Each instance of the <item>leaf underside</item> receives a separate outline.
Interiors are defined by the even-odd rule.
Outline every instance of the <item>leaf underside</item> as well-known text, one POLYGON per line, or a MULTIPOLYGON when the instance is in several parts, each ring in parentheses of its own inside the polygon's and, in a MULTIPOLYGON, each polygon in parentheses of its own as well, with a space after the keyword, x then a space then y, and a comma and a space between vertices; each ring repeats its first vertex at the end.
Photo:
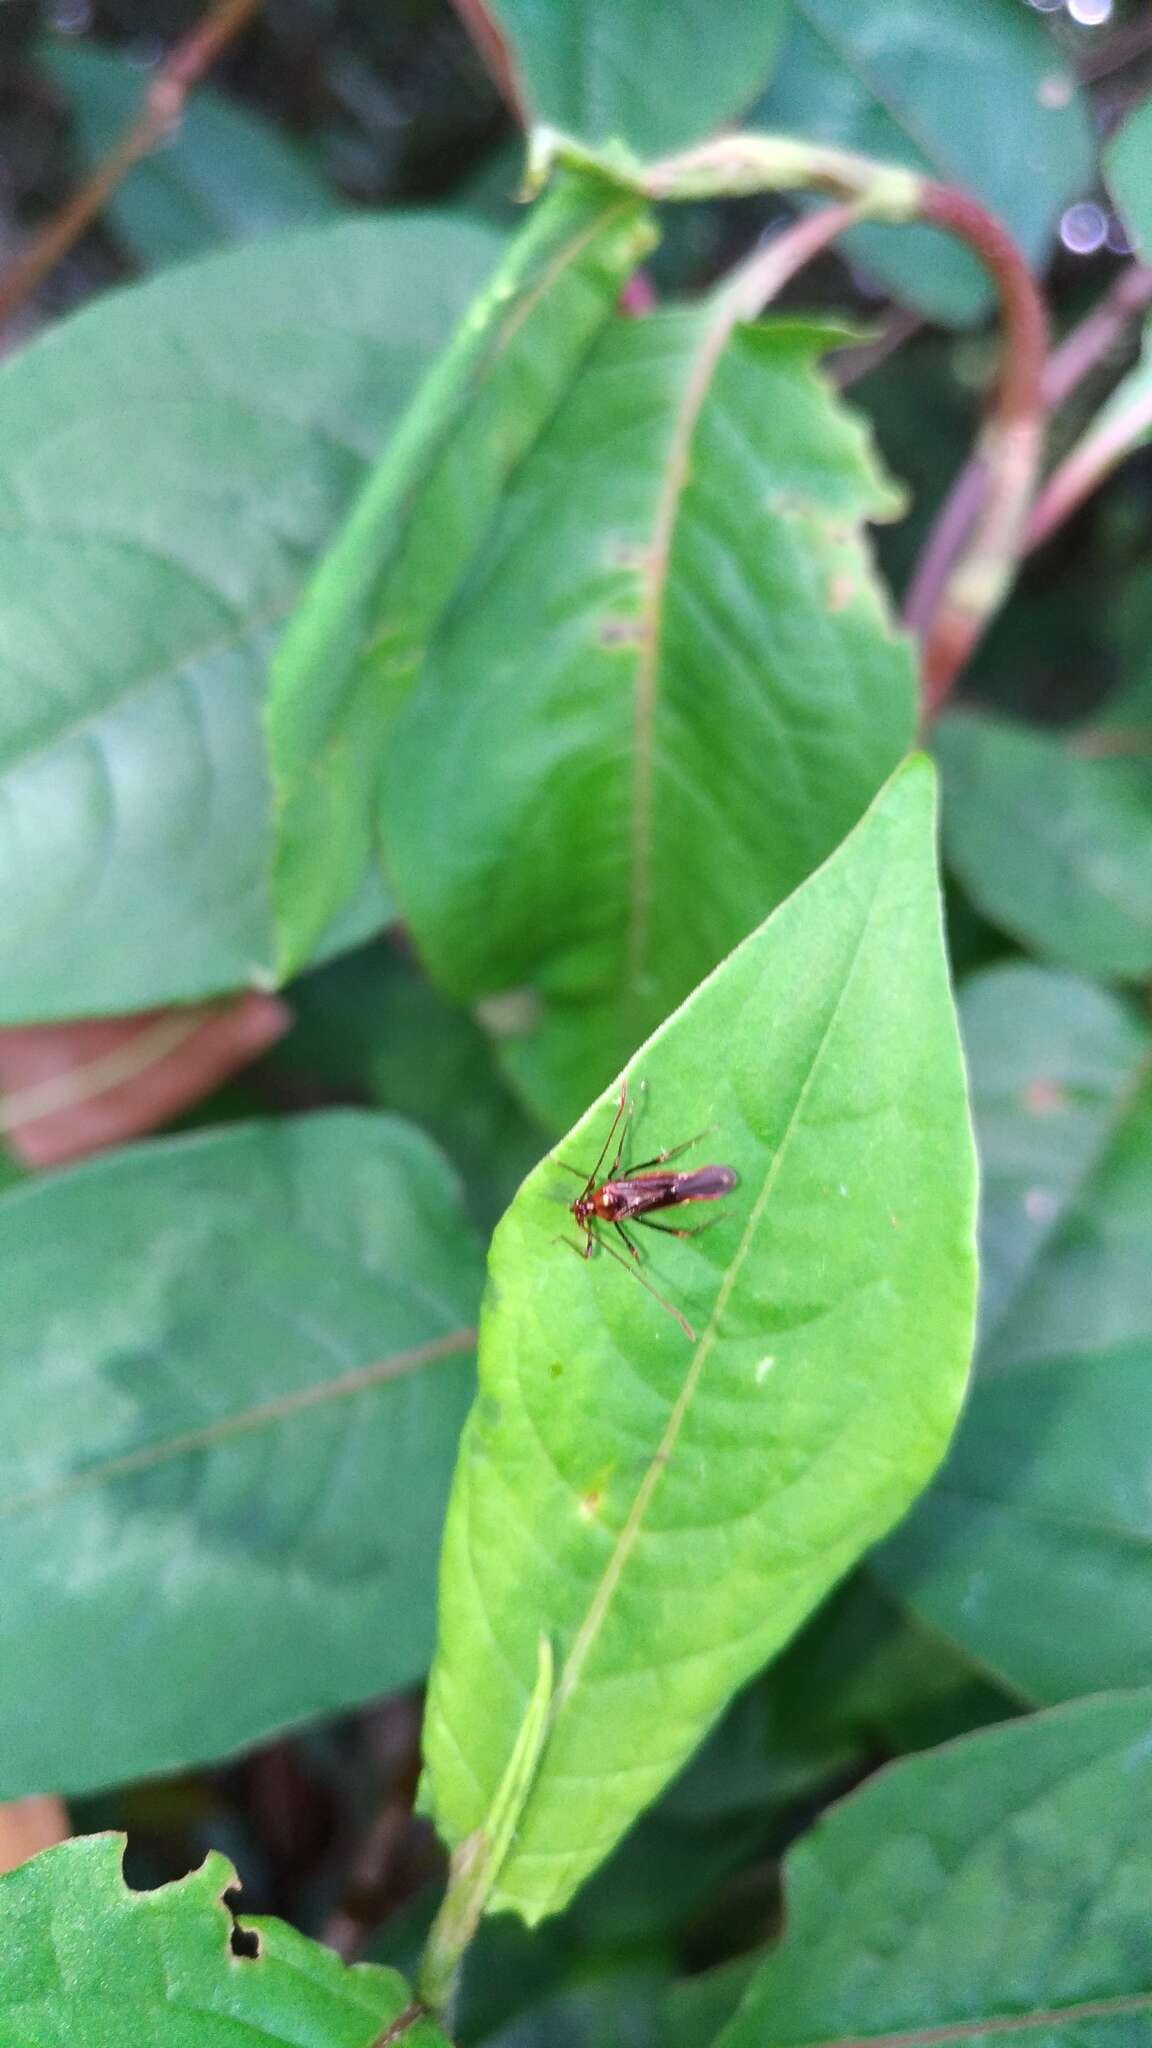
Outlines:
POLYGON ((986 1295, 975 1385, 952 1451, 939 1479, 872 1565, 929 1626, 953 1641, 1026 1701, 1060 1701, 1106 1686, 1152 1684, 1152 1512, 1152 1298, 1147 1267, 1152 1228, 1152 1033, 1112 995, 1071 977, 1021 965, 993 969, 968 984, 962 1007, 984 1177, 982 1237, 986 1262, 986 1295))
POLYGON ((381 757, 440 616, 464 577, 508 484, 609 315, 620 287, 654 237, 644 205, 595 178, 563 178, 542 201, 426 381, 304 598, 276 656, 267 729, 279 808, 275 886, 283 972, 301 965, 325 926, 351 894, 373 849, 381 757))
POLYGON ((838 844, 903 755, 913 734, 915 683, 908 645, 893 632, 860 537, 860 521, 898 511, 901 500, 877 470, 862 432, 814 370, 828 332, 789 320, 734 332, 729 302, 721 295, 699 307, 611 325, 517 478, 459 605, 447 616, 395 731, 383 772, 382 820, 388 869, 430 970, 458 1001, 484 1002, 512 1079, 554 1129, 568 1121, 702 977, 838 844))
MULTIPOLYGON (((273 821, 260 715, 268 658, 308 571, 351 501, 373 454, 501 246, 495 236, 469 222, 413 217, 350 221, 209 258, 100 299, 0 367, 0 1024, 126 1012, 272 982, 276 963, 270 887, 273 821)), ((351 902, 341 938, 351 945, 386 921, 381 890, 351 902)))
POLYGON ((786 1859, 786 1934, 759 1971, 715 2048, 857 2048, 864 2041, 900 2048, 900 2044, 1028 2042, 1036 2048, 1138 2048, 1152 2028, 1146 1905, 1152 1883, 1152 1692, 1102 1696, 970 1736, 876 1774, 862 1790, 824 1815, 786 1859))
POLYGON ((450 1172, 427 1139, 395 1119, 358 1112, 332 1112, 155 1141, 13 1189, 0 1200, 0 1262, 7 1277, 0 1349, 0 1523, 10 1583, 0 1630, 0 1656, 18 1680, 0 1690, 0 1796, 80 1790, 221 1755, 312 1714, 331 1713, 420 1677, 432 1649, 434 1559, 457 1439, 467 1405, 480 1260, 450 1172))

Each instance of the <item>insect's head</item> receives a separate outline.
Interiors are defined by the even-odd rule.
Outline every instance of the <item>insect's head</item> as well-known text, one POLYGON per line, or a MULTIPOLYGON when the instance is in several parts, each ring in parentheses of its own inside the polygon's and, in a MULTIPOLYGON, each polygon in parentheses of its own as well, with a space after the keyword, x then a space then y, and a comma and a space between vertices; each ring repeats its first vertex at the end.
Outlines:
POLYGON ((596 1220, 611 1221, 627 1212, 627 1198, 612 1183, 604 1183, 580 1195, 571 1205, 571 1211, 578 1221, 586 1226, 596 1220))

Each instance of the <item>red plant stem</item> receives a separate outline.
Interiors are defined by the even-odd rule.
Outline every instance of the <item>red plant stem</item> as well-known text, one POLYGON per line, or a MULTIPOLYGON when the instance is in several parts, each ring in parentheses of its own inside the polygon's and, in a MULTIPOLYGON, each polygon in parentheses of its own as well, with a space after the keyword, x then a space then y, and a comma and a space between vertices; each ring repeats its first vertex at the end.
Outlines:
POLYGON ((1115 348, 1132 321, 1152 305, 1152 267, 1135 261, 1120 273, 1104 297, 1052 352, 1048 360, 1043 383, 1045 404, 1050 413, 1063 405, 1081 383, 1115 348))
POLYGON ((1047 317, 1033 279, 1012 238, 996 219, 966 193, 928 181, 923 191, 918 218, 958 237, 974 251, 995 282, 1002 308, 1003 350, 1000 370, 969 478, 944 507, 913 578, 905 606, 905 621, 922 634, 923 711, 930 717, 946 698, 1007 589, 1021 550, 1026 516, 1040 456, 1044 418, 1043 378, 1047 349, 1047 317))
MULTIPOLYGON (((1049 414, 1065 403, 1079 385, 1113 349, 1132 320, 1152 304, 1152 268, 1135 262, 1124 270, 1104 298, 1048 357, 1040 380, 1044 411, 1049 414)), ((905 604, 905 618, 915 627, 934 612, 946 579, 982 507, 988 480, 985 459, 978 451, 959 474, 942 507, 916 568, 905 604)), ((1025 531, 1024 550, 1029 551, 1055 527, 1107 471, 1084 461, 1054 490, 1056 479, 1042 492, 1025 531)))
POLYGON ((188 94, 257 11, 263 0, 218 0, 205 17, 174 47, 152 78, 139 109, 106 158, 0 278, 0 325, 5 324, 100 214, 109 198, 136 163, 159 146, 178 124, 188 94))
POLYGON ((1128 405, 1110 413, 1100 426, 1090 428, 1063 463, 1053 472, 1036 499, 1026 529, 1026 546, 1029 551, 1042 546, 1140 442, 1152 435, 1152 382, 1128 405))
POLYGON ((925 326, 923 317, 906 308, 895 308, 883 329, 874 339, 836 350, 827 360, 825 367, 838 389, 843 391, 871 374, 895 354, 925 326))
POLYGON ((416 1999, 408 2005, 401 2013, 372 2043, 372 2048, 395 2048, 413 2028, 429 2017, 428 2008, 416 1999))
POLYGON ((729 282, 738 306, 734 317, 750 321, 772 300, 797 273, 818 256, 842 233, 858 222, 860 215, 858 203, 850 202, 825 207, 803 217, 759 248, 731 275, 729 282))
POLYGON ((453 0, 456 10, 478 50, 488 72, 509 109, 521 127, 527 130, 532 124, 524 100, 508 40, 483 0, 453 0))
MULTIPOLYGON (((1111 412, 1101 425, 1091 427, 1045 484, 1037 498, 1028 523, 1026 545, 1030 551, 1044 544, 1152 428, 1152 393, 1144 393, 1122 411, 1111 412)), ((1129 322, 1152 305, 1152 267, 1135 262, 1121 273, 1109 293, 1051 357, 1045 395, 1051 407, 1063 402, 1086 373, 1108 354, 1129 322)))

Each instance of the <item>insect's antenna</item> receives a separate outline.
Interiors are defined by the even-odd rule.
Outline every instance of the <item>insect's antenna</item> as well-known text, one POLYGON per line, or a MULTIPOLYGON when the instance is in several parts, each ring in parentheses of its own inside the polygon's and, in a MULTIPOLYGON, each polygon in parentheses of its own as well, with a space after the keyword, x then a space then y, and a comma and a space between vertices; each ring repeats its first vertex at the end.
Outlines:
POLYGON ((627 1106, 627 1095, 628 1085, 626 1076, 621 1083, 619 1104, 596 1163, 586 1181, 586 1187, 590 1189, 598 1181, 603 1164, 612 1142, 614 1135, 627 1106))
POLYGON ((603 1238, 597 1237, 599 1247, 614 1257, 635 1280, 674 1317, 690 1341, 696 1342, 696 1332, 681 1312, 648 1281, 635 1265, 626 1260, 616 1249, 603 1238))

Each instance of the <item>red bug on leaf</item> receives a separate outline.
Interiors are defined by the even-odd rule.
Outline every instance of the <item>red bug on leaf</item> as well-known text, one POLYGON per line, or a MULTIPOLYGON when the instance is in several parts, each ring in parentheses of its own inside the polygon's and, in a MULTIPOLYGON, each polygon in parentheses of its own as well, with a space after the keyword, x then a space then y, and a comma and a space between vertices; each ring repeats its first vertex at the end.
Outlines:
POLYGON ((629 1108, 627 1079, 621 1083, 619 1104, 598 1159, 569 1210, 585 1234, 585 1245, 571 1247, 585 1258, 591 1257, 598 1245, 618 1259, 674 1317, 691 1340, 696 1334, 682 1313, 635 1270, 643 1255, 625 1225, 636 1225, 681 1238, 696 1236, 717 1218, 689 1227, 653 1221, 653 1212, 677 1208, 693 1202, 718 1200, 738 1186, 737 1174, 725 1165, 707 1165, 685 1172, 660 1170, 700 1141, 705 1132, 619 1171, 627 1132, 626 1118, 629 1108), (628 1251, 631 1266, 602 1233, 606 1226, 613 1227, 628 1251), (621 1132, 612 1162, 603 1180, 600 1175, 617 1130, 621 1132))

